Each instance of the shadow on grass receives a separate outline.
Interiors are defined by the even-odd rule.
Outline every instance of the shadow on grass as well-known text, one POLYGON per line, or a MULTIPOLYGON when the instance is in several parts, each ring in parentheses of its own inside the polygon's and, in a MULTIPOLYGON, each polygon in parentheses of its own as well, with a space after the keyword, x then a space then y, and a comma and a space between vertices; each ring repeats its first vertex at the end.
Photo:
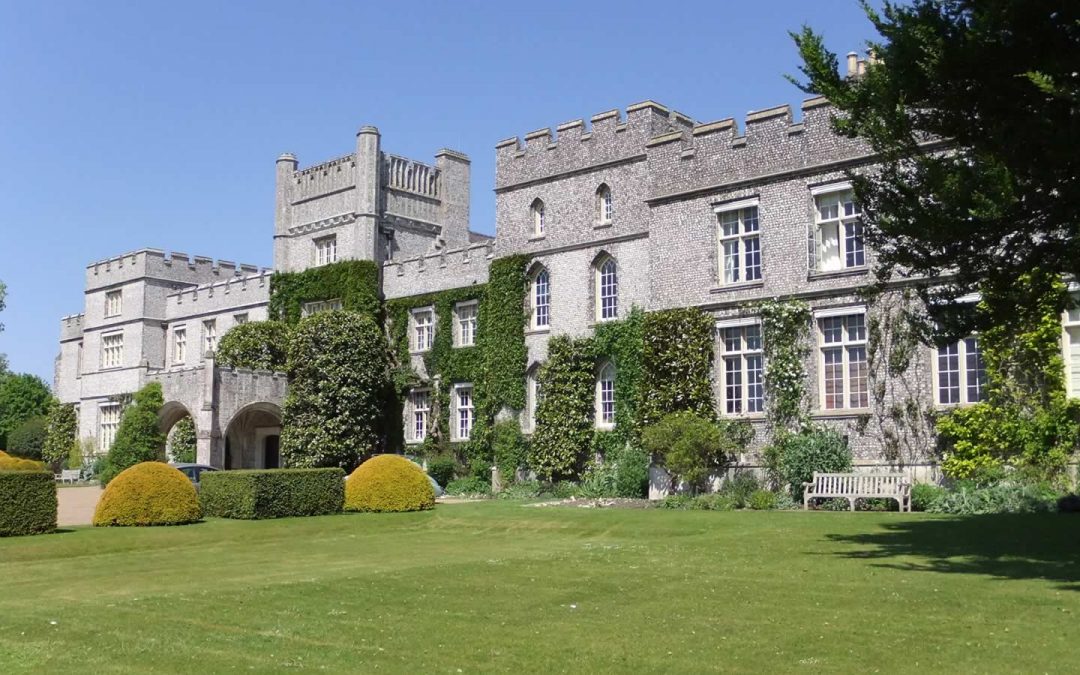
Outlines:
POLYGON ((981 575, 1007 580, 1036 579, 1059 582, 1063 589, 1080 591, 1080 516, 1064 514, 1041 514, 1023 515, 1001 514, 932 519, 907 520, 883 525, 884 531, 855 534, 831 534, 827 537, 834 542, 856 546, 855 550, 842 551, 837 554, 852 559, 888 560, 895 558, 908 558, 879 565, 898 570, 981 575))

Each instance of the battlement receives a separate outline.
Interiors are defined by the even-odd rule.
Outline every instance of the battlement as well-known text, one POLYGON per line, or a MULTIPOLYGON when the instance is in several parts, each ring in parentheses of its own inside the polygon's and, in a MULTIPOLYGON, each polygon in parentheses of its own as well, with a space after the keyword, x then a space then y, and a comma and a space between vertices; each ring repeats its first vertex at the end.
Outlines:
POLYGON ((84 322, 84 313, 68 315, 61 318, 60 336, 60 340, 65 341, 82 337, 84 322))
POLYGON ((439 198, 441 189, 440 173, 438 169, 418 161, 395 155, 384 153, 383 158, 384 186, 391 189, 405 191, 431 198, 439 198))
POLYGON ((689 131, 695 124, 690 117, 656 102, 649 100, 626 107, 625 111, 615 109, 592 115, 587 126, 583 118, 559 124, 553 133, 549 127, 528 133, 521 139, 515 136, 504 140, 496 145, 496 189, 504 189, 520 183, 535 180, 563 172, 572 171, 643 155, 647 143, 653 138, 674 132, 689 131))
POLYGON ((383 276, 384 294, 388 299, 486 282, 490 260, 494 254, 494 240, 492 239, 453 249, 445 249, 404 260, 386 261, 383 266, 383 276))
POLYGON ((189 257, 187 253, 169 252, 152 248, 145 248, 89 264, 87 268, 87 290, 147 277, 156 277, 189 284, 205 284, 239 275, 250 274, 259 270, 259 266, 201 256, 189 257))
POLYGON ((802 121, 795 122, 790 105, 786 104, 750 112, 745 118, 741 134, 736 120, 732 118, 693 126, 654 137, 646 144, 653 199, 660 199, 667 195, 710 185, 735 183, 741 180, 759 179, 775 173, 844 161, 868 155, 871 149, 859 140, 841 137, 833 131, 830 119, 834 111, 825 98, 815 97, 804 101, 801 107, 802 121))
POLYGON ((214 282, 183 289, 166 296, 166 317, 171 320, 195 313, 217 311, 247 305, 268 302, 270 279, 274 271, 270 269, 264 268, 260 270, 254 268, 251 273, 245 276, 237 276, 214 282))

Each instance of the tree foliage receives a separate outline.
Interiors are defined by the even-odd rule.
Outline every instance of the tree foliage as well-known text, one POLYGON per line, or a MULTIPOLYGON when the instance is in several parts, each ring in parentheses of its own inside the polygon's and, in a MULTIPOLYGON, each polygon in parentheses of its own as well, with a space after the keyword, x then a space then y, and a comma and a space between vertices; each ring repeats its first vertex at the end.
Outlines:
POLYGON ((108 484, 113 478, 126 469, 142 462, 165 461, 165 436, 160 429, 158 414, 164 404, 161 384, 157 382, 150 382, 134 394, 133 403, 124 409, 115 438, 109 450, 99 477, 102 485, 108 484))
POLYGON ((171 461, 182 463, 194 463, 197 458, 197 435, 194 423, 190 416, 185 416, 178 421, 168 435, 167 444, 168 455, 171 461))
POLYGON ((21 424, 8 434, 8 451, 11 455, 22 458, 36 460, 43 460, 43 450, 46 438, 46 416, 39 415, 24 420, 21 424))
POLYGON ((714 415, 706 417, 691 411, 679 411, 665 416, 657 423, 645 429, 642 439, 644 448, 660 461, 671 476, 674 487, 682 481, 693 493, 702 488, 710 472, 728 464, 736 453, 744 449, 751 439, 753 431, 747 422, 731 420, 714 421, 714 415))
POLYGON ((52 397, 50 391, 45 382, 35 375, 27 374, 0 374, 0 449, 8 444, 8 434, 29 418, 47 414, 52 397))
POLYGON ((288 324, 278 321, 264 321, 262 322, 250 322, 233 327, 221 338, 216 354, 218 364, 225 367, 285 371, 290 328, 288 324))
POLYGON ((72 404, 64 404, 54 399, 50 404, 47 416, 46 429, 46 436, 42 451, 42 460, 55 466, 65 461, 72 456, 73 448, 79 448, 78 435, 78 422, 76 406, 72 404))
MULTIPOLYGON (((881 39, 869 45, 876 57, 859 78, 841 76, 836 55, 825 48, 822 36, 808 27, 793 36, 802 56, 803 90, 824 95, 837 109, 833 126, 841 134, 865 140, 881 164, 874 173, 853 177, 856 194, 867 216, 865 238, 877 251, 881 278, 897 274, 922 278, 924 299, 952 299, 986 283, 1003 288, 1036 266, 1051 274, 1080 276, 1080 180, 1080 155, 1074 148, 1080 133, 1080 4, 1048 0, 915 0, 909 4, 886 3, 881 13, 864 6, 881 39)), ((966 334, 970 315, 943 313, 944 326, 954 337, 966 334)), ((1010 305, 1020 306, 1026 298, 1013 293, 1010 305)))
POLYGON ((385 401, 394 395, 390 375, 390 362, 384 332, 371 316, 343 310, 317 313, 300 321, 289 344, 287 371, 290 384, 283 411, 282 458, 287 466, 296 468, 337 467, 351 470, 364 458, 379 450, 385 426, 385 401))

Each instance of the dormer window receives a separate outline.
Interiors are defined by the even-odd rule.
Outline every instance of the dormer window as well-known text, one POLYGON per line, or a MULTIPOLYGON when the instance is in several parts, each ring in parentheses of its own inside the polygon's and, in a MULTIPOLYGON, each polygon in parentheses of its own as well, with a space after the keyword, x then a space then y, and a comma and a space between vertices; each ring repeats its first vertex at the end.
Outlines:
POLYGON ((540 237, 545 236, 546 230, 546 225, 545 206, 542 200, 536 199, 532 204, 531 211, 533 222, 534 236, 540 237))
POLYGON ((614 210, 612 192, 609 186, 602 184, 597 191, 597 204, 598 222, 601 224, 610 224, 613 220, 614 210))

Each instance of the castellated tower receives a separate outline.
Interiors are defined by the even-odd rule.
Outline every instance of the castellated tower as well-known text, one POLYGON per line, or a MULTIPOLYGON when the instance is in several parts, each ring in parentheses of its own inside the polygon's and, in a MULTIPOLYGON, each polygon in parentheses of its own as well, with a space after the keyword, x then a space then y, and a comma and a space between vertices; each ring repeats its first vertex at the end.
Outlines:
POLYGON ((274 252, 274 268, 288 273, 344 259, 385 261, 419 256, 448 248, 459 248, 469 244, 470 160, 466 155, 446 148, 436 153, 434 165, 383 152, 378 128, 364 125, 357 133, 354 153, 300 170, 295 156, 285 153, 277 159, 274 252))

